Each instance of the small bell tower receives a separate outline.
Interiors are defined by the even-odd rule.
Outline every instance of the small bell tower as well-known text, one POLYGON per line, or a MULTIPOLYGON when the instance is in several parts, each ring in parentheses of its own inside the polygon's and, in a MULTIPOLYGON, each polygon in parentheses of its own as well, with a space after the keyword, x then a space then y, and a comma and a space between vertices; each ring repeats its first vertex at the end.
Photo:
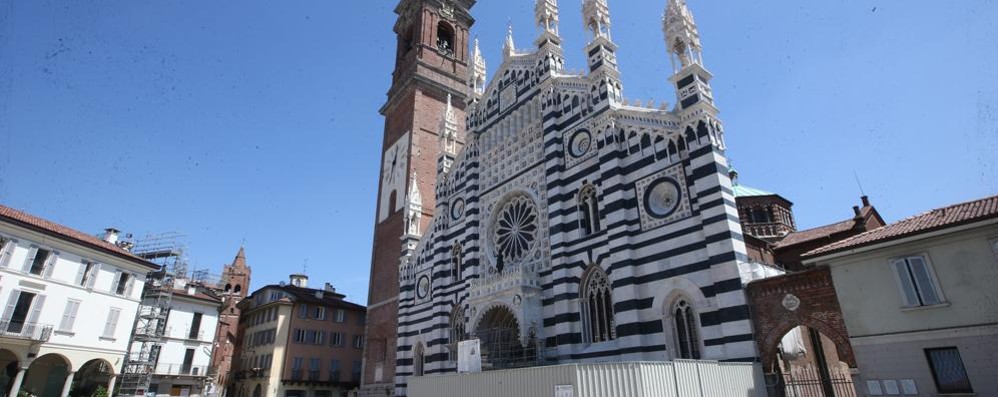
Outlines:
POLYGON ((703 65, 702 50, 699 33, 692 14, 687 5, 686 0, 669 0, 663 19, 663 31, 666 45, 674 72, 670 79, 676 88, 677 100, 677 110, 682 114, 681 118, 693 129, 698 136, 709 136, 712 142, 721 149, 725 147, 723 139, 722 124, 718 118, 719 109, 715 106, 710 82, 713 76, 703 65))
POLYGON ((619 105, 622 101, 622 84, 616 58, 617 45, 612 41, 610 11, 607 0, 583 0, 583 21, 587 30, 591 36, 591 40, 585 48, 588 57, 589 77, 592 84, 592 96, 594 104, 597 108, 610 105, 619 105))

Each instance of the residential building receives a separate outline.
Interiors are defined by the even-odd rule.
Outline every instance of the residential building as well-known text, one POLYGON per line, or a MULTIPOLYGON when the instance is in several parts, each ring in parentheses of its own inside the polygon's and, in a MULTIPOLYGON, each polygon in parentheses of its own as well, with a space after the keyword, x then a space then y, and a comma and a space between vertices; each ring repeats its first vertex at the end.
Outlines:
POLYGON ((0 205, 0 369, 0 395, 16 395, 18 391, 44 396, 86 395, 102 387, 112 391, 123 364, 147 272, 157 269, 155 265, 132 254, 118 240, 118 230, 107 229, 102 239, 8 207, 0 205))
MULTIPOLYGON (((182 396, 199 397, 205 395, 215 369, 210 366, 213 355, 213 345, 222 303, 212 290, 184 279, 179 279, 174 282, 174 288, 171 295, 163 333, 152 355, 155 363, 149 387, 145 396, 182 396)), ((132 354, 139 354, 140 345, 133 344, 132 354)))
POLYGON ((858 368, 856 387, 866 395, 908 395, 927 396, 974 395, 985 396, 998 395, 998 360, 998 312, 995 308, 998 299, 998 223, 998 195, 937 209, 810 251, 803 256, 805 264, 829 269, 858 368))
POLYGON ((239 320, 241 312, 238 305, 247 295, 250 286, 251 268, 247 265, 244 246, 240 248, 232 263, 223 267, 223 270, 217 292, 222 296, 222 307, 219 317, 219 321, 214 340, 214 351, 210 367, 216 372, 213 389, 216 395, 223 397, 227 394, 235 348, 237 341, 239 320))
POLYGON ((240 316, 238 344, 235 349, 232 392, 238 397, 344 397, 348 391, 358 386, 360 381, 366 312, 363 306, 349 302, 328 283, 321 289, 308 288, 308 277, 296 273, 290 277, 290 283, 264 286, 239 302, 240 316))
POLYGON ((398 46, 393 83, 381 112, 385 117, 381 180, 376 210, 364 395, 406 395, 409 377, 457 372, 460 341, 479 339, 484 369, 582 362, 705 359, 754 362, 758 358, 743 287, 756 274, 749 263, 728 170, 724 129, 710 84, 712 76, 702 59, 699 31, 684 0, 667 0, 662 28, 673 72, 669 81, 675 91, 675 106, 626 99, 611 29, 610 8, 606 0, 583 0, 586 71, 566 70, 557 0, 537 0, 534 21, 539 29, 532 46, 517 48, 511 27, 504 42, 502 63, 489 81, 482 52, 469 42, 473 1, 402 0, 396 6, 398 46))

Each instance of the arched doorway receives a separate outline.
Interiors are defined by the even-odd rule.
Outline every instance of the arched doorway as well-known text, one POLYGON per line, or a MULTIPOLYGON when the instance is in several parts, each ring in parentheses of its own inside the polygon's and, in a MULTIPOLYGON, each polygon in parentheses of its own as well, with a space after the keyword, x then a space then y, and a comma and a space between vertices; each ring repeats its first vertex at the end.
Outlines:
POLYGON ((21 389, 35 396, 42 397, 60 397, 69 369, 69 362, 65 358, 58 354, 50 353, 37 358, 31 362, 25 375, 21 389))
POLYGON ((816 329, 804 326, 799 326, 793 328, 784 334, 777 347, 778 351, 773 362, 763 364, 773 375, 770 379, 770 383, 776 383, 777 394, 789 397, 855 397, 856 393, 849 370, 849 365, 840 359, 839 350, 834 341, 816 329))
POLYGON ((75 397, 85 397, 93 395, 98 388, 107 386, 113 373, 113 368, 107 361, 100 359, 95 359, 84 364, 75 374, 72 387, 70 392, 70 396, 75 397))
POLYGON ((506 306, 497 306, 489 309, 482 315, 476 327, 475 335, 480 341, 481 355, 484 369, 506 368, 520 366, 532 363, 536 357, 536 349, 532 340, 522 343, 520 336, 520 327, 515 315, 506 306))
POLYGON ((11 393, 10 388, 18 370, 18 357, 12 351, 4 349, 0 349, 0 397, 6 397, 12 395, 16 395, 16 393, 11 393))

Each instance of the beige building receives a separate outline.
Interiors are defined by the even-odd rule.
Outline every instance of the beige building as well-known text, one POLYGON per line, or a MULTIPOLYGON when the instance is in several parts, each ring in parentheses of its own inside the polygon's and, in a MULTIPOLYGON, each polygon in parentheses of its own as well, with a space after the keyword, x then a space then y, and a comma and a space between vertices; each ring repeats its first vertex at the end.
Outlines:
POLYGON ((254 292, 238 304, 241 311, 239 330, 233 363, 234 373, 231 395, 238 397, 338 397, 357 387, 360 381, 366 308, 349 302, 328 283, 321 289, 308 288, 306 275, 292 275, 289 284, 269 285, 254 292))
POLYGON ((805 264, 829 265, 859 370, 855 385, 861 395, 936 396, 965 395, 998 396, 998 306, 998 196, 937 209, 806 253, 805 264))

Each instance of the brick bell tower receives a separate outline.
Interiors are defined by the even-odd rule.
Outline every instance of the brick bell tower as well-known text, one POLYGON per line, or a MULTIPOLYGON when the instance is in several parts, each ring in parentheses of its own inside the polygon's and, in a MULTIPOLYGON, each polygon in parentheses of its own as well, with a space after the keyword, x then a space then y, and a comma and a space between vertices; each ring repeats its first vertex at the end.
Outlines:
MULTIPOLYGON (((452 98, 454 120, 463 120, 469 69, 469 31, 474 21, 469 12, 476 0, 401 0, 394 11, 399 16, 393 30, 397 36, 396 64, 386 102, 379 112, 385 116, 381 170, 377 200, 369 290, 367 323, 361 396, 389 396, 394 394, 400 260, 412 249, 433 216, 438 154, 441 147, 439 132, 442 118, 448 108, 448 95, 452 98)), ((464 144, 464 124, 459 123, 455 140, 458 148, 464 144)))

